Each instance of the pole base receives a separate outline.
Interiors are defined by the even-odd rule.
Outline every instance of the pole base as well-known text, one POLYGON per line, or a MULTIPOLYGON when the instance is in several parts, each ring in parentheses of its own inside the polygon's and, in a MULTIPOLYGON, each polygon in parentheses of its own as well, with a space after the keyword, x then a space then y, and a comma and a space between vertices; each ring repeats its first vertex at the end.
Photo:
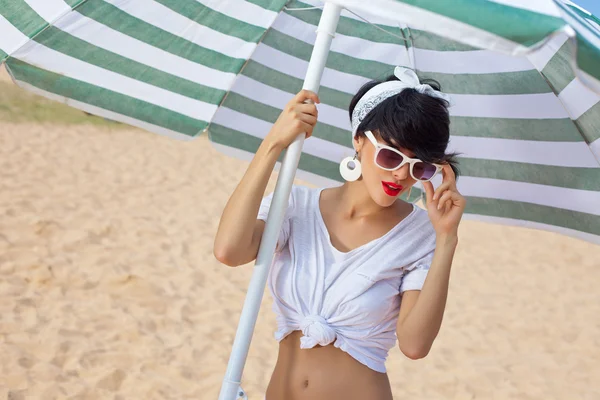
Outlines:
POLYGON ((238 390, 237 396, 236 400, 248 400, 248 398, 245 392, 242 388, 241 385, 238 390))

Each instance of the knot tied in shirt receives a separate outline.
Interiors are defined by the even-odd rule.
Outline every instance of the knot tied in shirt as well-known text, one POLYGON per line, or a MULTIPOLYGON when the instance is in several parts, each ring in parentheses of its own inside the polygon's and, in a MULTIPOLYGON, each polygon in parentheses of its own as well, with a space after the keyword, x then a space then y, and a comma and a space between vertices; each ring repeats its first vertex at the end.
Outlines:
POLYGON ((300 322, 300 328, 304 336, 301 339, 300 348, 305 349, 312 348, 317 345, 325 346, 331 343, 335 340, 337 335, 335 330, 330 326, 324 318, 318 315, 308 315, 300 322))

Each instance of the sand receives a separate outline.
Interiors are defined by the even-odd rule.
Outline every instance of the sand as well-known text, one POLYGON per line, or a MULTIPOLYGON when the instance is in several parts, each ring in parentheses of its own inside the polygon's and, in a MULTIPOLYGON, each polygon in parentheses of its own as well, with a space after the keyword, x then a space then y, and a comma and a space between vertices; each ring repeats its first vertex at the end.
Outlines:
MULTIPOLYGON (((216 153, 205 136, 187 144, 138 130, 32 124, 0 123, 0 399, 217 399, 253 266, 231 268, 221 265, 212 256, 213 239, 223 207, 248 164, 216 153)), ((453 268, 448 304, 442 330, 428 358, 411 362, 394 347, 387 363, 395 399, 516 399, 599 400, 600 392, 600 246, 546 232, 464 221, 460 230, 460 242, 453 268)), ((270 297, 266 291, 242 383, 251 399, 261 400, 276 360, 275 323, 270 297)), ((274 173, 268 191, 274 188, 274 173)))

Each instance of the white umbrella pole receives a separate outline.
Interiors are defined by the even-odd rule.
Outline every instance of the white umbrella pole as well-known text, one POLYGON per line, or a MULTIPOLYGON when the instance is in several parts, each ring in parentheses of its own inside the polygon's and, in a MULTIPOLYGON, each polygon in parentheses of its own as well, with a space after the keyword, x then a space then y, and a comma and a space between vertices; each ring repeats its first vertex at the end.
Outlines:
MULTIPOLYGON (((269 271, 282 225, 296 171, 298 166, 304 140, 304 135, 299 135, 293 143, 287 149, 283 159, 266 224, 260 245, 256 263, 240 318, 228 365, 219 396, 219 400, 237 400, 242 375, 264 291, 269 271)), ((323 11, 317 31, 317 35, 303 87, 316 93, 319 88, 322 75, 341 12, 341 6, 325 3, 323 11)))

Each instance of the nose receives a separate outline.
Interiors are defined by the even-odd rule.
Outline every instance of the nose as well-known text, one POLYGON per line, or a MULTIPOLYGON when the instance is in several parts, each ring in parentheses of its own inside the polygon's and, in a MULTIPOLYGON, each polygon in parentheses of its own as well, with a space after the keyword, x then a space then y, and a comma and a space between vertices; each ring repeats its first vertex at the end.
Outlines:
POLYGON ((405 180, 410 177, 410 165, 407 163, 400 168, 394 171, 392 171, 392 173, 395 179, 399 181, 405 180))

